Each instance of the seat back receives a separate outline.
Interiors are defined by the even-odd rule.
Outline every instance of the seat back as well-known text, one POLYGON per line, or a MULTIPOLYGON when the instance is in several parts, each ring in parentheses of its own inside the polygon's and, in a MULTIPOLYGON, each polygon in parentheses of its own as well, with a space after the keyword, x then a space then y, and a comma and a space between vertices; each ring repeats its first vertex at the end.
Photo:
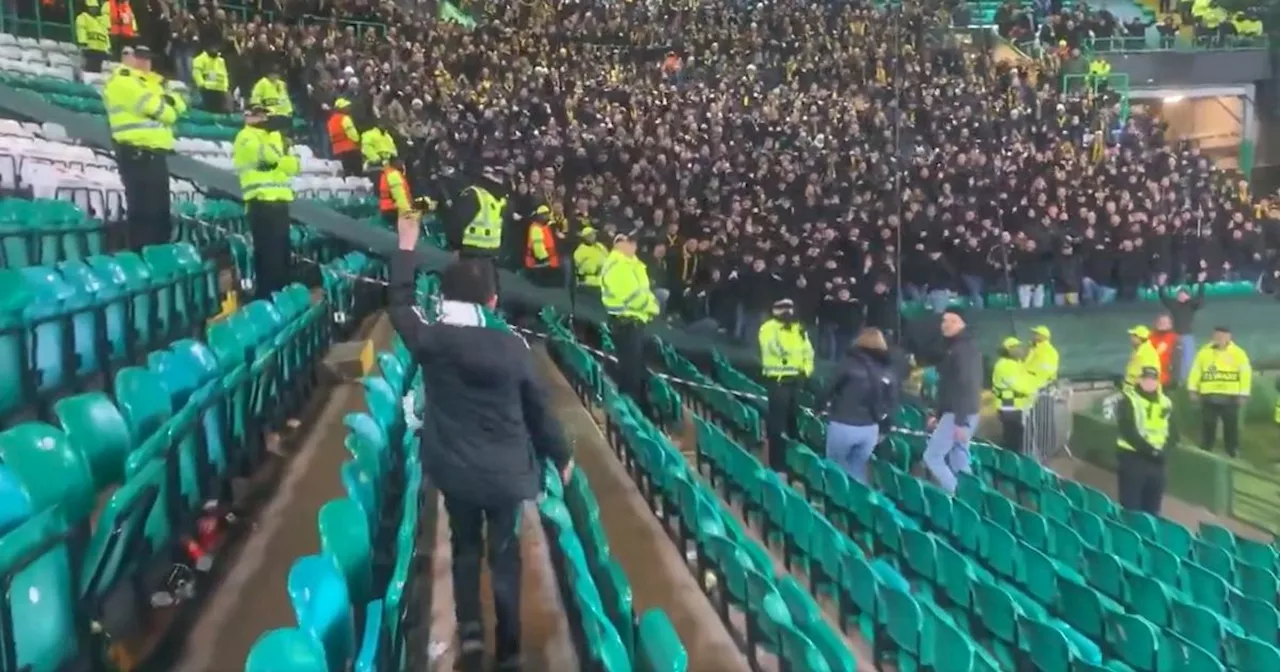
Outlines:
POLYGON ((147 559, 161 549, 149 546, 145 536, 146 520, 158 501, 164 485, 165 465, 161 459, 151 459, 133 472, 120 488, 113 493, 98 517, 84 557, 84 564, 80 577, 79 594, 92 601, 103 600, 121 580, 121 573, 128 567, 144 568, 148 566, 147 559))
POLYGON ((24 370, 23 319, 23 309, 32 299, 31 292, 24 277, 19 271, 11 269, 0 269, 0 369, 9 373, 0 377, 0 417, 16 411, 30 400, 24 399, 23 381, 28 373, 24 370))
POLYGON ((687 653, 671 621, 663 611, 656 609, 651 609, 641 616, 639 623, 636 662, 637 672, 688 672, 688 658, 687 653))
POLYGON ((319 511, 318 524, 321 552, 334 560, 346 581, 352 605, 362 606, 371 598, 372 592, 373 551, 371 533, 368 520, 362 507, 349 497, 328 501, 319 511))
POLYGON ((121 482, 124 477, 125 462, 129 453, 137 446, 124 416, 105 393, 91 392, 61 399, 54 406, 53 412, 69 441, 84 453, 89 463, 96 491, 121 482))
POLYGON ((251 649, 245 665, 245 672, 329 672, 324 648, 320 642, 307 633, 295 628, 283 628, 264 633, 255 643, 251 649))
POLYGON ((366 518, 368 528, 373 530, 378 518, 378 509, 375 494, 374 482, 360 465, 359 463, 353 460, 348 460, 340 467, 340 475, 344 490, 348 498, 357 503, 366 518))
POLYGON ((10 610, 5 632, 0 632, 0 648, 3 652, 0 669, 39 672, 57 672, 70 666, 84 655, 86 643, 77 630, 82 621, 77 612, 77 593, 71 582, 71 570, 67 542, 70 532, 59 508, 49 508, 36 514, 24 523, 0 537, 0 588, 7 597, 7 604, 0 607, 10 610))
POLYGON ((142 442, 154 434, 172 417, 173 411, 172 401, 161 377, 154 372, 138 367, 126 367, 117 374, 114 387, 116 401, 135 441, 142 442))
POLYGON ((24 316, 28 323, 38 323, 33 329, 34 352, 32 362, 39 377, 37 386, 40 391, 52 390, 66 384, 74 372, 70 368, 72 359, 65 350, 65 333, 68 326, 62 317, 71 305, 74 291, 51 267, 29 267, 21 270, 31 293, 31 300, 24 306, 24 316))
POLYGON ((60 508, 67 520, 73 524, 87 518, 95 507, 96 490, 90 465, 84 454, 68 440, 64 432, 42 423, 25 423, 0 433, 0 461, 20 479, 30 499, 33 510, 37 512, 56 507, 60 508))
POLYGON ((316 555, 300 557, 291 568, 288 578, 288 593, 293 606, 299 629, 322 643, 330 670, 345 670, 355 656, 356 645, 352 606, 345 578, 331 559, 316 555))

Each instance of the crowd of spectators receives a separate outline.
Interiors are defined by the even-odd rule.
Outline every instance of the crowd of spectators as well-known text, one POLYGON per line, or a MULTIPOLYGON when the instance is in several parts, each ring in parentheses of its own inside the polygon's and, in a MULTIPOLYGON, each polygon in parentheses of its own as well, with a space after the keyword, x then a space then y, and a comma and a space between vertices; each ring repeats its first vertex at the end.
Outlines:
MULTIPOLYGON (((939 308, 956 295, 979 305, 995 291, 1024 307, 1132 300, 1143 286, 1277 275, 1275 228, 1244 186, 1185 143, 1168 140, 1163 124, 1137 110, 1126 116, 1112 98, 1082 87, 1065 91, 1052 63, 1008 65, 949 30, 952 5, 934 0, 888 6, 784 0, 770 3, 520 2, 470 6, 481 22, 474 30, 389 4, 269 1, 245 9, 194 3, 178 11, 163 0, 150 0, 159 30, 147 33, 181 76, 191 55, 215 43, 231 61, 233 85, 245 91, 270 62, 283 62, 297 107, 315 121, 317 145, 323 145, 322 121, 338 96, 355 101, 361 126, 380 122, 398 138, 417 182, 456 188, 489 166, 507 175, 519 213, 547 204, 563 222, 638 236, 655 283, 669 291, 669 316, 750 335, 776 298, 792 298, 803 315, 818 322, 826 349, 865 324, 892 330, 902 298, 939 308), (380 26, 343 25, 342 20, 370 21, 380 26)), ((1126 28, 1105 14, 1073 10, 1036 28, 1071 46, 1090 34, 1126 28)))

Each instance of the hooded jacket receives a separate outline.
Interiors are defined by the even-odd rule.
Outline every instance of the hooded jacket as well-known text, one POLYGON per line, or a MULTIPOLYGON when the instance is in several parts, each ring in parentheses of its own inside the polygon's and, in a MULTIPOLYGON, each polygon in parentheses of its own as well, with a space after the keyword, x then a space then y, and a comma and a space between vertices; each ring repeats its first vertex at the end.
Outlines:
POLYGON ((880 425, 892 417, 896 410, 900 393, 900 383, 891 365, 888 353, 858 347, 851 350, 841 363, 838 373, 819 401, 819 408, 827 408, 828 421, 853 426, 880 425))
POLYGON ((565 465, 572 455, 564 434, 546 402, 547 397, 536 376, 530 350, 521 337, 508 331, 484 327, 483 311, 476 305, 444 301, 439 322, 428 321, 414 294, 415 257, 412 252, 399 251, 391 257, 388 310, 392 323, 422 369, 426 397, 420 432, 424 466, 428 476, 445 495, 481 507, 499 507, 538 497, 542 483, 541 458, 549 458, 559 467, 565 465))

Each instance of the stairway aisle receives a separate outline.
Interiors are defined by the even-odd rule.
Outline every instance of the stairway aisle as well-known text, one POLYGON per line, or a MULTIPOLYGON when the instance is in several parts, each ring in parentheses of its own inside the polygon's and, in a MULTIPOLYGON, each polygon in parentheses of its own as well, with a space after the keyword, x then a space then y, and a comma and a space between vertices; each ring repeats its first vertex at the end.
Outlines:
POLYGON ((574 391, 541 346, 537 346, 538 371, 560 422, 573 445, 577 464, 586 474, 599 504, 602 523, 606 531, 612 555, 621 566, 631 584, 635 612, 639 614, 654 608, 666 611, 688 654, 688 670, 747 671, 747 662, 697 583, 684 558, 671 541, 605 440, 595 417, 578 399, 574 391))

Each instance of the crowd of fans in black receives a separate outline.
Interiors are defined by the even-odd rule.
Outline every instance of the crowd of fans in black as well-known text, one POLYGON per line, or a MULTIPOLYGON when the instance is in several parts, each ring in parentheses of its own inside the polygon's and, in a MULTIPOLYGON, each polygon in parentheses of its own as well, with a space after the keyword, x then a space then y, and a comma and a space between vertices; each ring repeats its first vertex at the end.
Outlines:
MULTIPOLYGON (((231 61, 233 84, 245 91, 270 62, 284 62, 296 103, 316 121, 317 145, 323 145, 323 119, 338 96, 355 101, 360 125, 381 123, 397 137, 418 179, 457 186, 491 166, 506 175, 520 213, 545 203, 575 229, 588 224, 606 233, 629 232, 640 238, 654 283, 670 291, 669 316, 750 335, 777 298, 792 298, 803 315, 818 321, 827 349, 865 324, 893 329, 902 298, 938 308, 957 295, 979 305, 997 293, 1023 307, 1132 300, 1142 287, 1156 284, 1280 277, 1275 226, 1239 180, 1217 169, 1191 146, 1167 139, 1164 125, 1136 110, 1126 116, 1111 97, 1063 84, 1052 61, 1009 65, 952 29, 950 0, 927 0, 890 6, 786 0, 761 4, 719 0, 696 3, 524 2, 471 5, 479 24, 472 30, 426 13, 364 2, 266 0, 245 9, 194 2, 181 10, 150 0, 167 30, 155 46, 182 72, 182 60, 215 43, 231 61), (378 22, 384 27, 347 25, 340 19, 378 22)), ((1037 28, 1071 45, 1101 29, 1099 15, 1075 11, 1037 28)))

